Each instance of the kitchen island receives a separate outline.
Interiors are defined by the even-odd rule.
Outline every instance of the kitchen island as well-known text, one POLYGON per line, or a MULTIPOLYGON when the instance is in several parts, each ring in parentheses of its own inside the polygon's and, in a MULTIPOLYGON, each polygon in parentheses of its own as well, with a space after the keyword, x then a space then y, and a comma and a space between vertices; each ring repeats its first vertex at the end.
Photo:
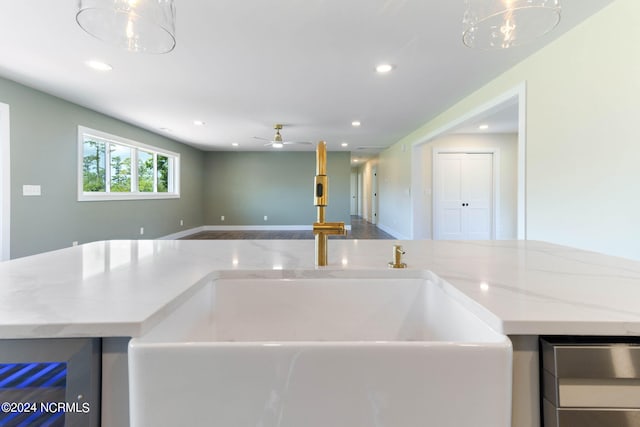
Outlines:
MULTIPOLYGON (((110 415, 122 410, 112 391, 126 381, 126 344, 130 337, 139 337, 154 327, 201 286, 218 277, 240 274, 258 278, 315 270, 313 241, 237 241, 142 240, 97 242, 0 263, 0 339, 91 337, 103 337, 103 425, 117 425, 110 415)), ((538 363, 537 336, 545 335, 639 336, 640 332, 640 263, 538 241, 486 241, 472 242, 349 240, 330 239, 329 244, 329 265, 318 269, 356 276, 362 271, 373 272, 389 277, 401 271, 388 270, 387 263, 392 260, 392 244, 401 244, 406 252, 403 259, 409 270, 429 271, 448 284, 459 302, 495 330, 511 337, 514 351, 514 427, 539 426, 538 363)))

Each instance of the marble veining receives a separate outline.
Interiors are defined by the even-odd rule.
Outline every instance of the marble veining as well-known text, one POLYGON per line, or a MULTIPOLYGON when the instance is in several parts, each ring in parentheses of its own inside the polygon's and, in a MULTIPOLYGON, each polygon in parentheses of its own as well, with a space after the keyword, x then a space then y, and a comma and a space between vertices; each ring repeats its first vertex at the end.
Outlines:
POLYGON ((637 335, 640 331, 640 263, 633 261, 536 241, 484 241, 480 242, 345 240, 331 240, 330 258, 328 267, 314 267, 313 242, 306 240, 199 240, 115 241, 97 242, 0 263, 0 338, 103 336, 138 336, 153 325, 198 286, 216 277, 245 278, 310 277, 317 275, 343 277, 366 274, 372 277, 429 277, 440 284, 470 310, 499 332, 507 334, 574 334, 637 335), (392 271, 387 268, 393 243, 401 243, 406 251, 404 258, 409 267, 406 271, 392 271))
POLYGON ((158 325, 143 336, 131 339, 128 346, 131 424, 140 427, 163 425, 203 425, 201 408, 207 407, 206 423, 210 425, 290 427, 362 426, 369 425, 416 425, 416 420, 427 420, 434 425, 506 427, 510 425, 512 377, 512 346, 510 340, 464 309, 444 282, 433 283, 430 273, 420 270, 399 274, 375 274, 383 271, 280 270, 273 273, 263 270, 257 273, 270 278, 226 277, 224 272, 186 300, 158 325), (180 366, 179 375, 158 375, 158 372, 171 372, 180 366), (484 393, 467 392, 463 390, 480 390, 484 393))

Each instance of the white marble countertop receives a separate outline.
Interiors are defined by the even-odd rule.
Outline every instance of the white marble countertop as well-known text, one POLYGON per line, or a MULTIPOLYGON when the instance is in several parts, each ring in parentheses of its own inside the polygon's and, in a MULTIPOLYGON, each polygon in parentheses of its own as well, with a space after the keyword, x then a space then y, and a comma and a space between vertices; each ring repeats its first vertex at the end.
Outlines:
MULTIPOLYGON (((94 243, 0 263, 0 338, 29 338, 95 336, 139 336, 151 327, 200 284, 224 274, 245 274, 258 276, 281 270, 311 271, 319 269, 314 266, 314 244, 312 240, 207 241, 171 240, 111 241, 94 243)), ((537 241, 513 241, 469 242, 354 240, 329 239, 329 266, 320 269, 356 276, 364 270, 394 275, 386 266, 392 257, 392 244, 401 243, 406 251, 404 259, 411 271, 429 270, 461 292, 459 301, 499 332, 511 335, 533 334, 640 335, 640 263, 537 241)))

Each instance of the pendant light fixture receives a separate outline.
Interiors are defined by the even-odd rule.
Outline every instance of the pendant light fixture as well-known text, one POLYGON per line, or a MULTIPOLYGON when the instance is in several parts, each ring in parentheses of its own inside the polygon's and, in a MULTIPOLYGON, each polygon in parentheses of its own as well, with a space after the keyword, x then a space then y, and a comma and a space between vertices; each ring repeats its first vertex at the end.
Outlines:
POLYGON ((485 49, 493 49, 508 48, 530 42, 552 30, 560 22, 560 0, 465 0, 465 12, 463 20, 463 43, 469 47, 485 49))
POLYGON ((76 20, 82 29, 96 38, 116 46, 124 48, 132 52, 140 52, 161 54, 170 52, 175 46, 175 12, 173 0, 79 0, 79 8, 76 16, 76 20))

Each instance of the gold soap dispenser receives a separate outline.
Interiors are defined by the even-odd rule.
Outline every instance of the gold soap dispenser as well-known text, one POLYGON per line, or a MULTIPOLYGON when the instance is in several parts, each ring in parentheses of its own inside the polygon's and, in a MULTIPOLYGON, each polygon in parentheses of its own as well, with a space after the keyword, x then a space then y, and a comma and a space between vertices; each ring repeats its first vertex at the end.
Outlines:
POLYGON ((403 262, 402 261, 402 257, 405 253, 401 245, 394 245, 393 248, 393 261, 388 263, 388 267, 391 268, 407 268, 407 264, 403 262))

